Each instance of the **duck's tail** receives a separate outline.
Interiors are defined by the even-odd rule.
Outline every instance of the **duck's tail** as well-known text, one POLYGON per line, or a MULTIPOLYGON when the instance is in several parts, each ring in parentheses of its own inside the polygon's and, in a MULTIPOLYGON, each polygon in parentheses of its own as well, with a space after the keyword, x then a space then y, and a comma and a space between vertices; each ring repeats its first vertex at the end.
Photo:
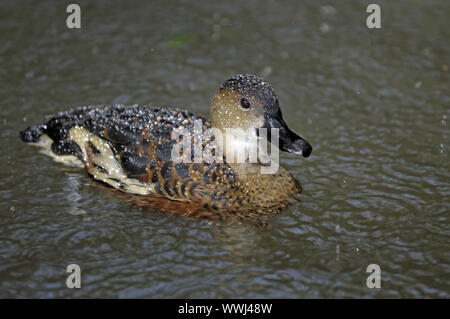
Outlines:
POLYGON ((31 145, 37 146, 40 148, 40 152, 51 157, 56 161, 71 166, 81 167, 82 163, 79 158, 78 153, 79 149, 76 144, 69 140, 66 140, 62 135, 54 134, 55 130, 49 129, 49 123, 47 120, 46 122, 36 125, 31 126, 19 133, 21 140, 31 145))
POLYGON ((45 128, 45 124, 41 124, 37 125, 31 126, 24 130, 20 132, 20 137, 24 142, 29 143, 38 143, 40 140, 43 133, 43 129, 45 128))

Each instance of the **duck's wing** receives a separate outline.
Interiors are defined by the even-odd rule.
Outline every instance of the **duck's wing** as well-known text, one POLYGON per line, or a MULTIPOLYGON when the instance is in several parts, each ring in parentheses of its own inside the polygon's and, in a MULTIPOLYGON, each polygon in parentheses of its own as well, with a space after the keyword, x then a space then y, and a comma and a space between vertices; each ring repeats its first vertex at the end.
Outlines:
POLYGON ((183 129, 193 134, 195 121, 204 130, 210 127, 210 123, 203 117, 183 110, 145 107, 103 106, 92 106, 79 108, 48 117, 44 123, 30 128, 21 133, 22 139, 27 142, 41 142, 45 139, 51 155, 58 161, 75 163, 74 158, 84 165, 91 176, 95 179, 127 193, 168 198, 174 200, 190 200, 210 198, 213 185, 225 182, 233 183, 234 177, 230 168, 225 165, 214 165, 191 163, 177 163, 172 156, 174 146, 179 140, 173 136, 174 129, 183 129))
POLYGON ((30 127, 20 133, 22 140, 28 143, 40 143, 44 138, 48 137, 51 141, 51 151, 56 155, 62 156, 67 155, 78 155, 80 151, 70 138, 70 130, 77 126, 84 128, 91 134, 104 138, 112 142, 117 146, 122 145, 128 145, 137 142, 140 138, 144 129, 147 129, 150 134, 149 138, 156 139, 161 138, 170 139, 170 132, 174 129, 199 119, 205 126, 209 126, 209 122, 200 115, 196 115, 185 110, 171 109, 143 106, 127 106, 117 105, 115 106, 90 106, 80 107, 67 111, 62 112, 46 117, 45 121, 41 124, 30 127))

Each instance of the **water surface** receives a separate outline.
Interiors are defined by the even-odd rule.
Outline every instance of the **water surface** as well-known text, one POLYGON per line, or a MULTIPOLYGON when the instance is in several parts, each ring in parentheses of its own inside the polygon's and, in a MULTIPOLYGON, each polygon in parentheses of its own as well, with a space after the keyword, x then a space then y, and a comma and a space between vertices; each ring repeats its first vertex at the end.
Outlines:
POLYGON ((415 1, 378 1, 382 8, 382 29, 370 31, 365 25, 367 1, 268 1, 262 4, 258 1, 208 1, 201 4, 188 1, 77 1, 82 10, 82 29, 70 30, 65 27, 65 1, 3 1, 0 5, 0 96, 0 297, 141 297, 150 298, 244 297, 301 298, 324 297, 449 297, 450 271, 449 105, 450 9, 449 1, 415 1), (181 107, 208 115, 208 106, 220 83, 237 73, 256 73, 268 79, 277 91, 285 118, 290 128, 304 136, 315 148, 307 160, 284 153, 281 163, 301 181, 304 189, 302 201, 268 222, 264 228, 249 224, 221 226, 146 211, 128 204, 90 180, 82 170, 64 167, 19 141, 17 132, 42 120, 43 116, 79 105, 123 103, 181 107), (65 285, 67 264, 78 263, 82 270, 82 289, 68 289, 65 285), (382 272, 382 289, 368 289, 366 283, 368 264, 379 264, 382 272))

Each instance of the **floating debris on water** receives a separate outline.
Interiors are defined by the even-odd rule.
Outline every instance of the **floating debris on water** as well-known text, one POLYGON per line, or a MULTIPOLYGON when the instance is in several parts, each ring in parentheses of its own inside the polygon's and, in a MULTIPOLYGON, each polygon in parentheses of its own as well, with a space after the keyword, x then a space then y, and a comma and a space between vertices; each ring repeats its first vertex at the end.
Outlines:
POLYGON ((333 6, 329 5, 325 5, 320 7, 320 12, 325 15, 331 15, 336 13, 336 9, 333 6))
POLYGON ((330 25, 326 23, 323 22, 320 27, 320 31, 323 33, 328 33, 331 29, 330 25))
POLYGON ((169 41, 168 43, 170 47, 178 47, 194 39, 194 36, 192 35, 184 35, 179 37, 178 37, 169 41))

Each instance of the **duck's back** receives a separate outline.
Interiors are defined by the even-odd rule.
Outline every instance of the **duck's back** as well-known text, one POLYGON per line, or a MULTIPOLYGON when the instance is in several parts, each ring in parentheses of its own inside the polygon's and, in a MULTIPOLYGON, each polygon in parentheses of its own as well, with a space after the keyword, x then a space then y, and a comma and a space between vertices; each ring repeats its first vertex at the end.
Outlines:
POLYGON ((46 117, 44 123, 30 127, 21 133, 22 140, 29 143, 39 143, 44 135, 48 136, 53 142, 51 149, 57 155, 77 155, 79 151, 70 139, 70 130, 77 126, 84 128, 90 133, 109 141, 119 148, 126 145, 130 145, 140 140, 144 131, 147 135, 148 140, 170 140, 173 129, 183 127, 191 131, 195 120, 200 120, 205 127, 210 127, 210 123, 203 117, 184 110, 142 106, 127 106, 117 105, 115 106, 85 106, 62 112, 46 117))

